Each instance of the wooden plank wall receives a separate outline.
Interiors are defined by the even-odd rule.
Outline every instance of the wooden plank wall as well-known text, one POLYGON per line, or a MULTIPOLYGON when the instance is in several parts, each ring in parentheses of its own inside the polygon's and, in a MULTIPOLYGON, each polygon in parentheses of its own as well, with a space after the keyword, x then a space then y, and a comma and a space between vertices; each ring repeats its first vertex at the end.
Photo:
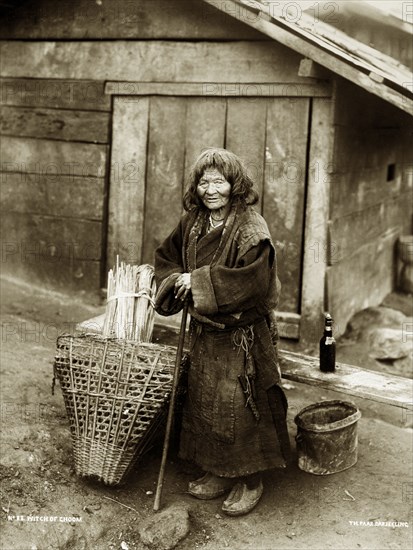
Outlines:
MULTIPOLYGON (((204 83, 206 100, 185 98, 186 119, 181 117, 181 100, 170 100, 170 111, 163 124, 173 124, 174 143, 179 142, 180 121, 185 119, 186 128, 180 129, 187 137, 184 165, 176 167, 175 186, 201 148, 211 143, 224 145, 225 127, 212 122, 218 118, 223 121, 227 102, 220 97, 222 85, 236 104, 229 114, 229 125, 234 127, 233 135, 251 120, 250 111, 262 117, 264 112, 256 98, 242 100, 242 82, 277 83, 279 93, 290 95, 308 95, 309 79, 297 76, 300 57, 290 50, 265 41, 139 41, 10 41, 1 42, 2 63, 0 79, 2 158, 4 207, 8 214, 3 220, 4 235, 14 234, 14 241, 8 244, 5 271, 10 264, 14 274, 36 274, 43 281, 74 288, 99 288, 105 281, 106 267, 112 265, 117 250, 132 262, 142 254, 140 239, 143 231, 145 244, 142 257, 148 262, 155 244, 153 227, 145 226, 134 201, 123 212, 117 198, 131 175, 126 169, 130 162, 139 164, 140 176, 148 175, 147 218, 156 226, 165 222, 159 211, 158 195, 166 196, 171 191, 160 177, 157 154, 166 157, 171 144, 164 143, 164 150, 154 151, 154 162, 149 166, 134 157, 133 142, 111 143, 111 96, 103 93, 103 80, 162 81, 204 83), (61 236, 66 233, 51 220, 61 216, 60 227, 72 219, 95 224, 97 230, 82 232, 83 239, 92 234, 95 245, 93 256, 74 254, 61 244, 61 236), (108 178, 108 153, 110 145, 119 161, 110 166, 123 182, 120 187, 112 187, 108 215, 124 221, 120 225, 129 229, 107 234, 105 223, 108 178), (29 234, 34 243, 54 243, 47 252, 37 252, 33 267, 28 265, 20 241, 26 242, 29 234), (48 262, 52 253, 61 257, 52 267, 48 262), (47 240, 43 235, 50 224, 51 232, 47 240), (21 239, 15 231, 14 225, 21 227, 21 239), (13 191, 18 188, 21 196, 18 201, 13 191)), ((141 131, 134 113, 127 106, 129 102, 143 102, 143 98, 128 96, 119 98, 118 109, 125 110, 117 123, 131 129, 132 135, 141 131)), ((262 177, 264 166, 254 164, 252 147, 261 148, 263 136, 255 128, 253 141, 236 144, 245 154, 252 171, 262 177)), ((253 89, 258 98, 267 91, 258 85, 253 89)), ((174 221, 180 212, 180 205, 174 205, 174 221)), ((204 37, 209 35, 209 28, 206 24, 204 37)))
MULTIPOLYGON (((211 143, 225 144, 225 128, 210 123, 221 119, 227 103, 219 97, 221 87, 240 104, 229 113, 229 125, 241 133, 246 124, 241 113, 254 113, 260 120, 264 111, 259 102, 241 99, 243 83, 255 82, 277 87, 277 93, 286 96, 308 96, 317 81, 297 76, 300 56, 233 18, 198 0, 149 0, 105 2, 98 3, 84 0, 56 3, 51 0, 28 0, 2 10, 0 54, 2 60, 0 68, 0 130, 2 141, 1 179, 4 215, 2 223, 4 247, 3 269, 66 288, 98 288, 105 283, 106 255, 110 266, 119 242, 132 262, 137 257, 149 258, 151 246, 155 244, 150 227, 144 225, 142 216, 135 206, 146 199, 139 185, 135 188, 137 199, 120 213, 118 197, 124 187, 131 184, 130 162, 138 164, 138 179, 148 175, 148 219, 159 225, 158 193, 165 197, 170 191, 157 166, 158 155, 165 157, 170 144, 163 142, 164 150, 154 151, 154 164, 146 166, 146 155, 137 157, 132 143, 112 141, 112 97, 103 93, 104 81, 162 82, 187 83, 205 88, 208 101, 185 99, 186 127, 178 131, 186 135, 186 151, 183 165, 173 167, 175 187, 201 147, 211 143), (118 227, 128 228, 116 234, 107 233, 107 215, 124 220, 118 227), (111 170, 115 170, 120 186, 107 190, 111 170), (110 148, 120 163, 109 163, 110 148), (137 246, 143 233, 145 248, 137 246)), ((138 121, 146 119, 143 110, 137 119, 135 109, 127 105, 131 97, 118 100, 118 123, 131 130, 131 136, 142 136, 138 121)), ((235 143, 246 156, 247 162, 263 183, 264 161, 259 166, 252 160, 264 137, 255 127, 251 144, 235 143)), ((171 110, 180 118, 180 102, 171 100, 171 110)), ((267 94, 258 87, 255 94, 259 97, 267 94)), ((171 205, 175 217, 181 206, 171 205)))
POLYGON ((36 279, 43 284, 68 289, 98 289, 101 285, 102 266, 105 235, 103 225, 105 207, 107 159, 111 117, 110 100, 103 92, 103 82, 30 79, 1 79, 0 125, 2 158, 0 175, 2 203, 1 227, 2 237, 2 268, 4 272, 36 279))
POLYGON ((413 167, 411 156, 413 125, 412 119, 406 114, 344 81, 339 81, 335 103, 334 150, 333 164, 330 169, 331 206, 329 236, 330 243, 320 243, 320 261, 327 261, 328 305, 336 319, 338 333, 342 333, 351 315, 368 306, 379 305, 385 296, 394 289, 397 277, 396 244, 399 235, 412 233, 412 211, 413 167), (389 174, 394 168, 394 178, 389 174))
POLYGON ((300 95, 300 84, 308 86, 308 78, 297 76, 301 56, 292 50, 271 41, 236 41, 230 42, 220 41, 132 40, 70 41, 15 41, 0 41, 0 50, 2 61, 0 69, 2 77, 26 78, 97 80, 144 82, 203 82, 210 86, 222 82, 235 84, 232 93, 235 97, 241 95, 236 85, 253 82, 285 84, 285 95, 300 95))
POLYGON ((247 25, 236 22, 230 12, 224 15, 216 9, 205 4, 200 0, 118 0, 97 2, 89 0, 60 0, 58 10, 53 0, 26 0, 23 7, 18 5, 23 3, 18 1, 16 7, 5 10, 0 21, 0 35, 5 39, 74 39, 78 40, 121 39, 178 39, 261 40, 266 38, 247 25))

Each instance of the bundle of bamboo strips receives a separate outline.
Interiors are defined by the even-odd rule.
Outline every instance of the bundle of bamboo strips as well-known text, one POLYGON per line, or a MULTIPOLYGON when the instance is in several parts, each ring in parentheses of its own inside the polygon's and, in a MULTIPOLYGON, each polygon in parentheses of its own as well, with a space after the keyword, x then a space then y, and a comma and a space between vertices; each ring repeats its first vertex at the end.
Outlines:
POLYGON ((107 303, 103 331, 103 336, 150 343, 152 336, 154 321, 154 301, 156 290, 156 286, 153 267, 147 264, 136 266, 128 265, 123 262, 119 263, 119 258, 117 257, 116 267, 108 272, 107 303))

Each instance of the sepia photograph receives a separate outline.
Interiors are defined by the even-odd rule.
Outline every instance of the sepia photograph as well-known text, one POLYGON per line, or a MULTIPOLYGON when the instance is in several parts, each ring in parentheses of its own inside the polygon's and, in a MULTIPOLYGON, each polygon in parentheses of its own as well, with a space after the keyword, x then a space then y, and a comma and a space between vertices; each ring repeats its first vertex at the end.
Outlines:
POLYGON ((1 203, 0 550, 411 550, 413 540, 413 0, 0 0, 0 195, 1 203))

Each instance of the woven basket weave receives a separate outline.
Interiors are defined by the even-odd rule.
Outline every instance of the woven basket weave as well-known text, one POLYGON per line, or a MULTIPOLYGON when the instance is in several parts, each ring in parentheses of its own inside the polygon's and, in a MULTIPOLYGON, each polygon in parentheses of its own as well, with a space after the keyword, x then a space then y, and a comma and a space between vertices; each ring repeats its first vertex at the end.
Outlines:
POLYGON ((76 336, 63 335, 58 338, 54 368, 55 375, 60 383, 69 420, 72 438, 76 471, 78 475, 96 478, 108 485, 115 485, 120 483, 146 448, 166 414, 166 404, 171 391, 176 351, 173 347, 151 343, 143 343, 114 339, 105 339, 100 336, 87 334, 76 336))

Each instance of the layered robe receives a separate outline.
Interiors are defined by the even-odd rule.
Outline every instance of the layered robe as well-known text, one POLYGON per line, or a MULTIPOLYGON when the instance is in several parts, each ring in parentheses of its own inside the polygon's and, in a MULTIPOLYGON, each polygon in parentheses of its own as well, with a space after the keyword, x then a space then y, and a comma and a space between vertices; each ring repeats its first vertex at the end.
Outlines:
POLYGON ((280 377, 274 337, 276 328, 271 313, 277 303, 278 293, 275 250, 265 220, 252 208, 233 205, 223 226, 208 231, 208 212, 198 208, 186 214, 175 229, 155 252, 155 272, 159 289, 155 308, 161 315, 170 315, 178 312, 184 304, 174 296, 174 285, 180 273, 191 272, 190 326, 188 392, 184 407, 180 445, 180 456, 197 464, 204 470, 220 476, 235 477, 248 475, 272 468, 285 466, 274 423, 274 399, 282 401, 283 411, 286 412, 286 399, 278 385, 280 377))

